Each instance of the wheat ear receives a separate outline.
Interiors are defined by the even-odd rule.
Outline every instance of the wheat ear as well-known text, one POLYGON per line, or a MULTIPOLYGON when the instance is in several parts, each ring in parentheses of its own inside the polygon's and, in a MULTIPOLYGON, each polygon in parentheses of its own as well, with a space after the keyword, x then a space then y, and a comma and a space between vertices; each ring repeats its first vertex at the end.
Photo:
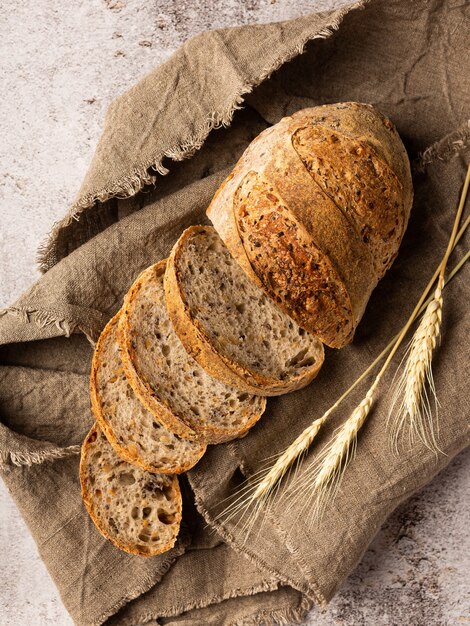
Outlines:
MULTIPOLYGON (((410 316, 394 343, 385 361, 366 395, 347 420, 336 432, 332 440, 312 464, 304 470, 299 481, 300 489, 293 488, 295 497, 309 495, 305 500, 310 502, 310 513, 312 518, 316 519, 322 516, 330 496, 334 496, 339 487, 345 470, 355 451, 357 434, 369 415, 375 391, 393 358, 411 327, 417 318, 437 277, 438 283, 434 296, 428 304, 414 347, 412 345, 410 367, 417 377, 406 379, 405 387, 405 402, 409 402, 413 410, 422 406, 423 386, 426 374, 434 387, 429 371, 432 351, 435 346, 440 329, 442 305, 442 289, 444 285, 444 273, 450 254, 455 246, 460 222, 470 182, 470 166, 469 166, 448 244, 444 256, 410 316), (424 376, 416 370, 424 367, 424 376), (420 362, 421 357, 424 361, 424 366, 420 362)), ((434 432, 431 427, 428 438, 424 420, 415 420, 417 430, 424 439, 434 445, 434 432)), ((468 224, 468 218, 464 225, 468 224)))
POLYGON ((425 311, 420 323, 411 340, 403 370, 393 393, 391 408, 388 421, 388 426, 391 432, 391 440, 393 449, 398 455, 400 438, 408 430, 410 448, 417 438, 428 448, 435 451, 439 451, 437 442, 438 432, 434 426, 433 411, 433 403, 435 408, 436 424, 438 415, 438 404, 432 369, 432 356, 440 334, 443 302, 442 287, 443 281, 440 280, 435 292, 425 311))
MULTIPOLYGON (((391 435, 392 449, 398 454, 400 441, 408 431, 409 447, 413 445, 416 439, 420 440, 424 445, 436 453, 440 451, 438 445, 438 403, 432 369, 432 357, 440 334, 442 318, 444 275, 450 255, 458 239, 458 228, 462 215, 470 182, 470 166, 469 166, 462 191, 451 234, 445 254, 438 268, 438 280, 436 289, 412 338, 405 356, 405 365, 393 389, 391 407, 387 422, 391 435), (433 414, 433 404, 435 409, 433 414)), ((468 217, 464 225, 468 224, 468 217)))
POLYGON ((321 518, 326 507, 327 502, 334 498, 339 487, 345 470, 349 462, 355 455, 356 449, 357 435, 367 418, 372 408, 373 397, 379 381, 375 381, 363 399, 350 416, 335 432, 333 437, 311 464, 304 468, 299 475, 299 480, 291 484, 287 489, 287 497, 291 505, 295 504, 300 517, 307 518, 312 522, 321 518))

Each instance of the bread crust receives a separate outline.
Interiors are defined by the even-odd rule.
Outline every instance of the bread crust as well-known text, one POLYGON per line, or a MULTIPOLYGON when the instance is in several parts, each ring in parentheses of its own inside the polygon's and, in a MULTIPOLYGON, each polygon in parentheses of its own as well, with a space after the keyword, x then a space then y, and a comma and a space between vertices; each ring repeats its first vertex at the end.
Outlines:
POLYGON ((174 466, 166 468, 161 466, 152 465, 146 462, 135 450, 131 450, 129 446, 124 445, 120 443, 116 435, 103 410, 103 404, 98 389, 97 375, 103 361, 102 354, 103 345, 108 335, 115 330, 119 322, 120 310, 108 323, 102 332, 95 347, 91 368, 90 381, 90 395, 93 413, 98 425, 117 454, 126 461, 131 464, 135 465, 148 472, 164 474, 179 474, 187 471, 197 463, 204 454, 207 446, 201 442, 198 449, 188 463, 184 465, 174 466))
POLYGON ((128 380, 135 394, 144 405, 156 418, 166 428, 180 437, 192 440, 201 439, 200 435, 181 418, 173 413, 169 407, 161 400, 157 398, 149 383, 141 378, 134 365, 135 355, 135 349, 130 338, 130 317, 133 311, 135 301, 144 281, 148 279, 148 275, 156 272, 163 271, 166 265, 166 260, 162 260, 143 271, 132 285, 125 297, 119 320, 117 335, 123 367, 128 380))
MULTIPOLYGON (((176 533, 172 541, 163 546, 153 550, 149 548, 144 553, 138 546, 124 543, 115 536, 111 535, 101 523, 95 512, 95 505, 91 494, 87 487, 87 477, 86 466, 88 462, 88 450, 89 444, 96 440, 98 427, 95 422, 85 438, 81 448, 79 474, 82 498, 87 511, 96 527, 102 535, 116 547, 130 554, 146 557, 155 556, 169 550, 175 545, 178 533, 176 533)), ((182 518, 182 496, 178 481, 176 474, 173 478, 172 486, 177 503, 178 517, 179 524, 182 518)))
POLYGON ((389 166, 380 158, 374 148, 365 142, 353 139, 319 124, 314 126, 310 124, 296 129, 292 134, 292 144, 302 162, 315 182, 355 227, 362 241, 367 245, 372 257, 375 272, 380 279, 390 266, 402 237, 405 223, 403 186, 389 166))
MULTIPOLYGON (((232 254, 248 275, 302 327, 314 334, 330 347, 341 347, 351 341, 371 293, 380 278, 395 258, 409 217, 413 195, 409 161, 403 145, 392 123, 371 106, 358 103, 342 103, 301 110, 264 131, 250 144, 230 175, 222 184, 207 210, 207 215, 232 254), (244 180, 249 173, 254 174, 270 186, 291 215, 308 233, 311 242, 331 261, 339 276, 337 290, 346 292, 350 300, 349 311, 347 299, 343 298, 341 324, 346 320, 345 328, 353 324, 352 332, 337 332, 330 323, 323 330, 319 310, 301 311, 295 297, 287 297, 268 284, 266 277, 280 271, 270 249, 261 244, 258 259, 247 246, 250 230, 244 236, 240 229, 240 209, 236 201, 244 180), (360 193, 365 193, 365 202, 351 203, 351 196, 346 194, 347 203, 342 203, 335 190, 328 187, 332 170, 342 167, 342 175, 355 176, 362 166, 366 174, 360 193), (308 170, 307 156, 312 138, 337 139, 348 157, 346 164, 339 160, 332 141, 322 146, 316 165, 328 159, 327 177, 308 170), (304 133, 305 153, 301 155, 293 144, 293 139, 298 132, 304 133), (377 179, 373 175, 374 169, 380 180, 386 180, 384 201, 377 179), (379 210, 367 212, 369 202, 377 203, 379 210), (375 229, 373 242, 368 237, 371 220, 375 229), (347 154, 347 149, 356 151, 356 161, 347 154), (392 223, 396 220, 396 232, 392 233, 392 223)), ((251 211, 255 203, 256 193, 244 203, 251 211)), ((289 266, 294 287, 300 280, 295 280, 294 267, 289 266)), ((343 192, 349 191, 340 176, 343 192)))
POLYGON ((413 199, 413 188, 410 165, 406 150, 394 124, 378 110, 369 104, 354 102, 344 102, 342 103, 330 104, 298 111, 292 115, 292 119, 301 123, 306 119, 312 124, 318 123, 336 131, 340 131, 343 135, 366 143, 373 147, 379 156, 392 170, 403 186, 405 213, 409 214, 413 199))
POLYGON ((204 235, 210 232, 210 227, 202 226, 191 226, 183 232, 173 248, 168 261, 164 281, 168 312, 175 331, 189 354, 212 376, 227 384, 246 392, 264 396, 272 396, 279 395, 302 388, 311 382, 318 373, 322 365, 324 357, 323 348, 319 342, 320 353, 317 362, 304 372, 286 382, 270 377, 265 376, 247 368, 218 351, 205 332, 203 327, 193 315, 181 289, 181 272, 179 268, 179 262, 185 246, 189 239, 194 236, 204 235))

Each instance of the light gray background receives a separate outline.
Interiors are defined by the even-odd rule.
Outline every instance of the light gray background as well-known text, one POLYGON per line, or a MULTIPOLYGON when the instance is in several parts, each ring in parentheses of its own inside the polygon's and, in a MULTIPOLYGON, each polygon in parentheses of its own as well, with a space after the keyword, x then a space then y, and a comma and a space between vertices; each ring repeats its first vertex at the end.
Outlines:
MULTIPOLYGON (((61 217, 73 198, 84 175, 100 133, 106 107, 112 99, 160 63, 188 37, 208 28, 289 18, 312 9, 324 9, 340 5, 345 0, 225 0, 184 1, 178 0, 79 0, 70 3, 59 0, 4 0, 0 7, 0 70, 1 74, 0 129, 0 307, 11 303, 38 275, 35 265, 36 250, 55 220, 61 217)), ((429 487, 398 510, 377 537, 356 570, 324 615, 313 610, 308 625, 435 626, 470 624, 470 546, 467 529, 470 519, 470 450, 460 456, 429 487)), ((63 626, 72 624, 12 500, 0 482, 0 626, 63 626)))

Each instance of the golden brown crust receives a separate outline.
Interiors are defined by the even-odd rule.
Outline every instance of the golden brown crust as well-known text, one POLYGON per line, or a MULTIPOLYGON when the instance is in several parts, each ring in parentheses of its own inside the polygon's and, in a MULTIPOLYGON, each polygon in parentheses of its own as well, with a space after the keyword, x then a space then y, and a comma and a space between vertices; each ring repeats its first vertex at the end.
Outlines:
POLYGON ((156 418, 162 424, 170 431, 183 438, 194 440, 201 438, 197 433, 168 407, 161 399, 157 398, 150 384, 141 378, 135 366, 135 349, 132 344, 131 338, 130 318, 133 312, 135 301, 144 281, 148 279, 149 274, 162 271, 166 264, 166 259, 146 269, 138 277, 125 297, 119 321, 117 337, 120 348, 120 354, 126 376, 135 394, 144 405, 156 418))
MULTIPOLYGON (((88 462, 88 446, 97 438, 97 424, 95 423, 85 438, 81 448, 79 475, 81 486, 81 493, 82 499, 89 515, 99 532, 109 541, 118 548, 130 554, 147 557, 154 556, 165 552, 171 549, 175 545, 177 534, 171 542, 162 547, 151 549, 148 547, 144 553, 139 546, 127 544, 122 542, 115 536, 111 535, 101 523, 95 512, 95 505, 92 496, 87 487, 86 466, 88 462)), ((177 502, 179 521, 181 521, 182 515, 182 497, 177 477, 175 475, 172 485, 177 502)))
MULTIPOLYGON (((270 185, 298 223, 305 228, 313 244, 329 258, 340 278, 336 284, 339 291, 345 290, 349 296, 354 323, 353 332, 361 318, 371 292, 396 255, 408 220, 413 195, 409 163, 404 147, 392 123, 370 106, 357 103, 342 103, 301 110, 261 133, 249 146, 215 196, 208 209, 207 214, 232 254, 251 278, 273 298, 273 289, 265 282, 271 265, 270 249, 261 247, 264 257, 253 265, 253 254, 243 244, 243 238, 238 230, 236 197, 245 176, 253 171, 270 185), (361 171, 365 169, 364 183, 359 190, 365 202, 357 202, 342 177, 352 180, 361 171), (328 185, 337 168, 341 173, 333 191, 328 185), (323 145, 318 140, 334 137, 336 141, 323 145), (312 174, 315 164, 321 171, 312 176, 307 171, 308 164, 312 174), (321 149, 315 160, 310 153, 316 154, 319 144, 321 149), (341 147, 341 156, 334 146, 338 143, 341 147), (348 149, 355 151, 355 157, 348 153, 348 149), (304 149, 298 154, 300 143, 304 149), (338 190, 342 198, 337 197, 338 190)), ((312 309, 310 322, 307 310, 298 310, 299 300, 293 296, 290 303, 284 294, 278 304, 307 330, 322 328, 322 321, 317 317, 325 311, 321 307, 312 309)), ((339 338, 337 333, 321 331, 318 336, 329 346, 340 347, 352 339, 352 333, 345 332, 339 338)), ((341 317, 340 326, 352 318, 343 300, 346 317, 341 317)), ((333 331, 334 325, 326 323, 326 328, 333 331)))
POLYGON ((318 373, 323 362, 323 352, 314 366, 288 381, 280 381, 272 377, 268 377, 249 369, 218 351, 205 332, 199 321, 192 316, 189 306, 182 291, 180 282, 181 276, 179 265, 180 258, 188 241, 192 237, 207 233, 210 228, 202 226, 192 226, 185 230, 175 245, 169 257, 164 281, 168 312, 175 331, 186 349, 191 355, 210 375, 227 384, 249 393, 266 396, 275 396, 299 389, 310 383, 318 373))
POLYGON ((221 185, 215 194, 206 212, 208 217, 227 247, 233 257, 239 264, 254 283, 263 288, 262 283, 252 268, 239 235, 233 207, 233 199, 239 184, 247 170, 243 166, 243 155, 236 165, 233 171, 221 185))
POLYGON ((323 191, 345 214, 356 226, 364 243, 369 244, 374 261, 375 271, 380 279, 390 266, 404 231, 405 220, 403 187, 391 169, 366 142, 354 140, 320 125, 297 128, 292 135, 293 146, 314 180, 323 191))
MULTIPOLYGON (((327 345, 338 347, 351 339, 355 328, 364 311, 365 304, 377 280, 370 251, 355 227, 343 213, 313 179, 296 153, 291 139, 292 133, 290 127, 279 133, 275 145, 269 149, 276 155, 264 164, 259 175, 265 181, 269 181, 292 216, 307 232, 312 244, 327 258, 336 271, 336 289, 345 292, 349 298, 343 297, 341 304, 347 319, 352 319, 353 329, 352 334, 332 334, 325 333, 319 336, 327 345)), ((321 320, 311 319, 309 328, 313 328, 313 324, 321 324, 321 320)), ((280 124, 291 125, 291 118, 286 118, 280 124)), ((293 310, 291 315, 299 315, 303 312, 293 310)), ((266 261, 270 262, 272 255, 267 255, 266 261)))
POLYGON ((413 198, 413 189, 409 159, 402 141, 392 121, 371 105, 357 102, 343 102, 345 103, 330 104, 308 109, 301 110, 293 114, 291 119, 296 123, 302 124, 306 121, 311 124, 320 124, 339 132, 353 139, 364 142, 373 147, 377 154, 393 171, 403 186, 405 213, 409 216, 413 198))
POLYGON ((352 338, 354 330, 354 316, 349 296, 330 258, 317 247, 310 236, 285 205, 274 187, 268 184, 255 173, 249 173, 242 182, 234 200, 241 240, 252 266, 271 298, 303 328, 324 341, 334 336, 336 343, 330 342, 330 347, 337 347, 352 338))
POLYGON ((114 331, 119 322, 120 310, 108 323, 102 332, 95 347, 91 368, 90 381, 90 395, 93 413, 98 425, 117 454, 129 463, 135 465, 148 472, 164 474, 179 474, 187 471, 197 463, 206 451, 206 445, 201 442, 199 452, 191 458, 186 465, 174 466, 167 468, 146 463, 144 459, 140 456, 135 445, 133 446, 124 445, 118 439, 103 410, 103 404, 98 391, 97 375, 102 363, 102 358, 101 354, 105 340, 110 333, 114 331))

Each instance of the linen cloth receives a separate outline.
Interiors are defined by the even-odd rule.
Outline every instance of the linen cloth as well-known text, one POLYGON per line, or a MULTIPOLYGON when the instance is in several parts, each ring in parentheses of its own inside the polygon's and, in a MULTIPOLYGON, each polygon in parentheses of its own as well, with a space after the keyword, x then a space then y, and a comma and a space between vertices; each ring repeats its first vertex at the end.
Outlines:
MULTIPOLYGON (((68 611, 77 625, 161 623, 173 626, 274 624, 301 621, 313 604, 327 604, 357 563, 382 523, 397 505, 433 478, 469 441, 468 353, 470 285, 467 265, 444 291, 443 342, 435 354, 434 373, 441 406, 439 443, 443 453, 436 456, 422 446, 393 456, 385 425, 393 367, 381 386, 382 393, 359 437, 357 456, 348 468, 341 489, 320 523, 312 526, 308 518, 277 500, 260 533, 245 535, 241 525, 216 519, 222 501, 269 456, 284 449, 314 418, 319 417, 356 378, 402 326, 444 252, 469 158, 468 4, 464 2, 373 0, 326 13, 313 13, 288 22, 209 31, 189 41, 166 62, 111 105, 94 159, 74 204, 40 251, 43 277, 0 316, 0 453, 2 476, 27 523, 68 611), (394 121, 413 162, 415 203, 398 259, 374 292, 352 344, 340 351, 327 350, 325 364, 316 381, 301 391, 269 400, 266 415, 244 440, 211 447, 200 463, 183 478, 184 524, 176 546, 166 554, 146 559, 123 553, 102 538, 90 520, 80 498, 77 448, 93 421, 87 390, 93 340, 120 306, 124 294, 141 270, 166 256, 185 226, 206 221, 205 211, 214 193, 250 141, 263 129, 302 107, 349 100, 371 103, 394 121)), ((367 382, 348 399, 323 430, 307 462, 364 395, 367 382)), ((470 236, 463 237, 449 263, 453 266, 468 248, 470 236)))

